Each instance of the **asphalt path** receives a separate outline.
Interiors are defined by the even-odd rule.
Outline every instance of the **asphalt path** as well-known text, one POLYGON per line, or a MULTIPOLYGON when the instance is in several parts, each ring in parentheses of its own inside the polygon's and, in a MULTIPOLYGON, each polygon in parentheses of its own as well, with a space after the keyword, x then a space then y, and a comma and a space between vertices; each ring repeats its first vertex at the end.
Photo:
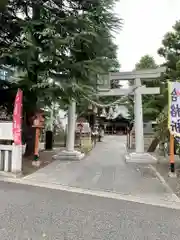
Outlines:
POLYGON ((17 184, 0 182, 0 240, 39 240, 43 239, 54 240, 76 240, 105 239, 116 240, 174 240, 180 240, 180 211, 166 208, 131 202, 81 194, 48 189, 17 184))

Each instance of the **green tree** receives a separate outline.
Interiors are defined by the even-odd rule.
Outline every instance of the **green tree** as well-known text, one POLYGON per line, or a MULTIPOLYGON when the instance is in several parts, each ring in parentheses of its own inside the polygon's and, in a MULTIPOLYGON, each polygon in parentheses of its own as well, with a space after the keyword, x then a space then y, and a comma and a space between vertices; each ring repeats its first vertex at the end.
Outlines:
POLYGON ((162 45, 158 50, 158 54, 162 57, 163 57, 165 61, 163 65, 166 67, 166 72, 161 80, 161 84, 162 86, 161 90, 162 94, 158 97, 160 98, 157 102, 161 107, 158 115, 156 120, 158 124, 156 130, 156 135, 157 143, 160 141, 164 142, 165 140, 166 142, 169 137, 168 122, 168 92, 167 81, 179 81, 180 79, 180 43, 179 45, 180 37, 180 21, 177 21, 173 27, 173 29, 171 32, 167 32, 164 37, 162 41, 162 45))
MULTIPOLYGON (((77 81, 79 85, 96 84, 95 77, 97 72, 104 71, 111 68, 113 62, 116 57, 116 47, 112 40, 112 36, 110 31, 119 25, 119 19, 110 12, 113 6, 113 1, 109 1, 105 4, 101 1, 91 1, 91 3, 82 1, 66 1, 60 2, 54 1, 50 7, 45 0, 33 1, 16 1, 9 1, 5 9, 0 16, 3 23, 1 27, 1 37, 0 41, 1 47, 1 62, 19 68, 25 72, 25 78, 28 82, 29 95, 26 99, 31 99, 31 103, 37 104, 37 98, 40 94, 39 88, 42 88, 43 95, 46 88, 43 86, 48 86, 48 80, 51 76, 56 82, 60 81, 59 94, 63 100, 72 96, 76 87, 77 81), (21 16, 18 15, 21 11, 21 16)), ((57 86, 53 85, 57 92, 57 86)), ((20 86, 24 86, 22 82, 20 86)))
POLYGON ((135 68, 136 70, 151 69, 157 68, 157 65, 153 57, 149 55, 144 55, 143 58, 142 56, 140 60, 137 64, 136 62, 135 68))
POLYGON ((165 59, 164 67, 165 65, 167 68, 167 73, 166 77, 173 81, 175 80, 179 80, 180 78, 180 67, 179 69, 180 63, 180 45, 179 40, 180 42, 180 21, 177 21, 173 27, 173 31, 166 33, 163 40, 162 41, 162 47, 160 47, 158 51, 159 55, 165 59))
POLYGON ((162 57, 163 57, 165 61, 164 66, 166 66, 166 73, 163 79, 162 78, 163 89, 163 93, 165 93, 161 95, 161 111, 157 118, 158 125, 157 128, 157 135, 163 140, 169 136, 168 125, 168 91, 167 82, 168 80, 173 81, 179 81, 180 79, 180 42, 179 44, 180 38, 180 21, 177 21, 173 27, 173 31, 169 32, 166 33, 162 41, 162 45, 158 50, 158 54, 162 57))
POLYGON ((51 0, 52 5, 45 0, 29 1, 9 0, 5 8, 0 15, 0 32, 1 36, 0 41, 0 63, 12 66, 24 73, 16 83, 16 87, 21 87, 25 94, 24 105, 28 111, 37 108, 39 104, 50 102, 54 99, 58 100, 67 104, 72 97, 78 100, 85 94, 92 93, 96 82, 96 75, 100 72, 105 72, 112 67, 112 63, 116 58, 116 47, 112 40, 112 31, 119 26, 120 21, 112 12, 114 0, 105 2, 99 0, 89 1, 82 1, 78 0, 70 1, 61 1, 51 0), (50 84, 50 79, 53 79, 50 84))

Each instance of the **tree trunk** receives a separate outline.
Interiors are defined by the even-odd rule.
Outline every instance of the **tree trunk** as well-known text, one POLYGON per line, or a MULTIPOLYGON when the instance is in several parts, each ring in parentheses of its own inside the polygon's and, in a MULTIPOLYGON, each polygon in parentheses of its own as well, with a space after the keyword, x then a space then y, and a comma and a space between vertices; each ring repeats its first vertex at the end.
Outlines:
POLYGON ((153 141, 152 141, 150 146, 147 151, 148 152, 154 152, 155 151, 157 146, 158 146, 159 142, 159 138, 155 137, 157 138, 153 139, 153 141))
POLYGON ((27 157, 33 156, 34 152, 35 142, 35 128, 31 126, 29 126, 28 125, 27 130, 25 134, 25 139, 26 147, 25 151, 24 156, 27 157))
MULTIPOLYGON (((24 141, 26 145, 26 147, 24 155, 25 157, 29 157, 34 155, 35 141, 35 129, 36 128, 32 127, 33 123, 33 118, 37 109, 37 96, 38 96, 35 90, 28 92, 25 96, 26 100, 25 103, 27 104, 26 109, 27 109, 26 116, 26 121, 24 122, 25 126, 24 133, 24 141)), ((38 52, 36 52, 34 57, 32 57, 31 61, 34 61, 36 64, 33 65, 31 71, 30 70, 29 72, 27 68, 28 75, 28 79, 33 83, 36 84, 38 80, 38 67, 40 66, 37 66, 38 58, 38 52)), ((32 10, 33 20, 39 20, 40 18, 40 8, 38 4, 37 4, 35 0, 32 6, 32 10)), ((42 27, 38 25, 35 27, 37 31, 42 27)), ((34 38, 38 41, 37 37, 35 36, 32 37, 34 38)))
POLYGON ((26 147, 25 151, 24 156, 27 157, 33 156, 34 152, 35 142, 35 129, 36 128, 32 127, 33 123, 33 116, 35 115, 32 111, 31 113, 27 113, 26 112, 24 121, 23 126, 23 141, 26 145, 26 147))

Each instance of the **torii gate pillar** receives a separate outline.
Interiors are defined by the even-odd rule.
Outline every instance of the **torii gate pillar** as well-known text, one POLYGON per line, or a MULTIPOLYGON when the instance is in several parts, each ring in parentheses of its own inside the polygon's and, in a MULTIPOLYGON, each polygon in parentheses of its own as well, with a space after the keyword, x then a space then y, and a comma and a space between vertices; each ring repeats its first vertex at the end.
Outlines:
POLYGON ((53 157, 54 159, 59 160, 66 160, 70 161, 77 160, 75 161, 80 160, 84 157, 84 153, 79 152, 74 149, 75 135, 75 131, 76 113, 76 102, 73 100, 72 100, 69 106, 68 111, 68 121, 67 136, 66 149, 62 151, 61 151, 54 156, 53 157))
POLYGON ((150 88, 151 87, 147 88, 146 87, 141 85, 141 80, 140 78, 136 78, 135 81, 134 101, 134 113, 135 119, 134 123, 135 127, 135 141, 136 153, 143 153, 144 151, 144 141, 143 122, 143 113, 142 100, 142 96, 143 94, 148 95, 158 94, 160 93, 160 89, 156 87, 150 88))
MULTIPOLYGON (((138 88, 135 90, 134 97, 134 114, 135 120, 134 118, 135 132, 135 141, 136 153, 143 153, 144 151, 144 141, 143 124, 143 117, 142 100, 142 95, 139 88, 138 88)), ((141 85, 141 81, 138 77, 136 80, 135 78, 135 86, 138 87, 142 86, 141 85)))

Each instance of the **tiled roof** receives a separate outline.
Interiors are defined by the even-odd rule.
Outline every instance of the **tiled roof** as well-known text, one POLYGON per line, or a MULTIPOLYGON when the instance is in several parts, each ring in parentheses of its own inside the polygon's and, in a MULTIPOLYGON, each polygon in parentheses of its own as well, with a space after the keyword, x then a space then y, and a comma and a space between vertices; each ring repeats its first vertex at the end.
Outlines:
POLYGON ((115 119, 116 118, 120 115, 124 118, 129 118, 129 116, 128 109, 123 105, 119 105, 121 106, 117 106, 111 117, 111 119, 115 119))

